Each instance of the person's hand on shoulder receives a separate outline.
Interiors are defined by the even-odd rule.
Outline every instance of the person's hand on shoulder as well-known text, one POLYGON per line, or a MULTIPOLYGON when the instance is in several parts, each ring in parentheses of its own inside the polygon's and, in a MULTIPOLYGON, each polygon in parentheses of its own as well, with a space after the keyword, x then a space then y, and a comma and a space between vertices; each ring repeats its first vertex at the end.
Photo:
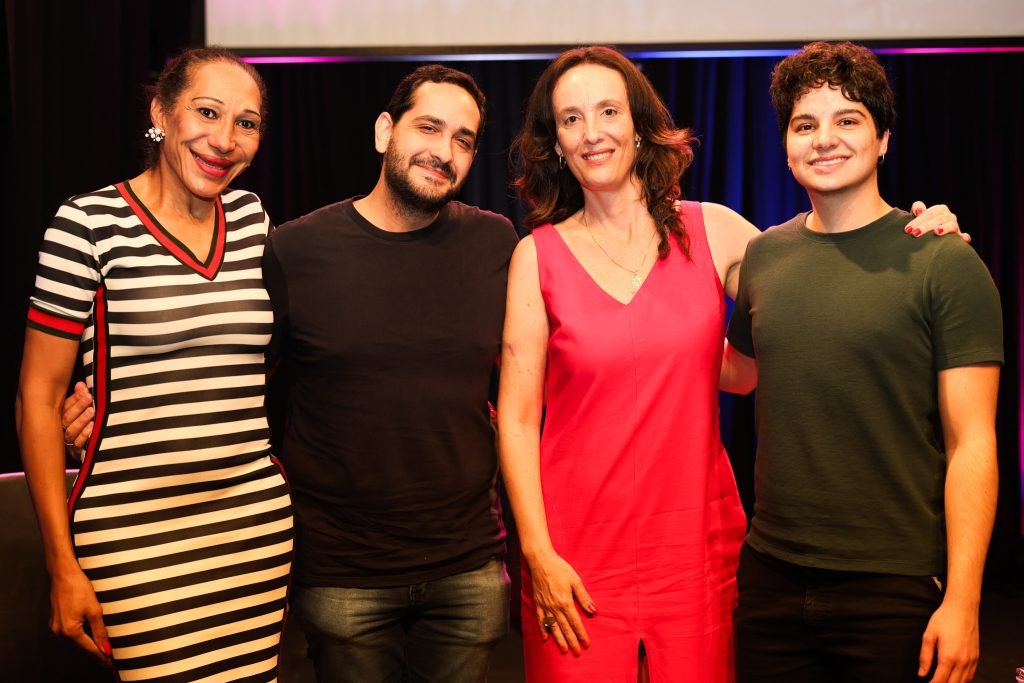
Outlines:
POLYGON ((956 215, 952 213, 944 203, 927 207, 920 201, 914 201, 911 211, 915 217, 905 228, 906 233, 918 237, 933 232, 936 236, 958 234, 965 243, 971 243, 971 234, 961 232, 956 215))

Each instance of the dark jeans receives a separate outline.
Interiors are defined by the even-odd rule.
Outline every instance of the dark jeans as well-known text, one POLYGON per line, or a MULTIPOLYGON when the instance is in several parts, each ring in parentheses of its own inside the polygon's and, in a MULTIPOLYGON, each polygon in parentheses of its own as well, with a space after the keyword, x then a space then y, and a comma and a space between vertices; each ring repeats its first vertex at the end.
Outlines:
POLYGON ((816 569, 788 563, 755 551, 745 544, 741 550, 737 579, 739 602, 734 615, 737 683, 889 683, 916 683, 921 640, 930 617, 942 602, 944 578, 925 576, 906 576, 816 569))
POLYGON ((477 683, 485 680, 490 656, 495 645, 507 634, 509 621, 509 580, 502 562, 493 560, 480 568, 434 581, 401 587, 368 589, 300 586, 293 586, 293 607, 309 644, 308 652, 320 683, 447 682, 477 683))

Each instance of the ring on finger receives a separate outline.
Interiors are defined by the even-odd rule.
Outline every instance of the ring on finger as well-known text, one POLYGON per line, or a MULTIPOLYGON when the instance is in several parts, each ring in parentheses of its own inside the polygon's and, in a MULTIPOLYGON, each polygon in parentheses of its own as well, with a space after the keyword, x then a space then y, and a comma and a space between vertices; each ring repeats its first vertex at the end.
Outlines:
POLYGON ((67 432, 67 427, 62 425, 62 439, 65 446, 70 447, 75 445, 74 439, 69 442, 67 432))
POLYGON ((546 630, 551 630, 553 626, 557 625, 557 618, 553 615, 545 615, 545 616, 542 622, 543 626, 546 630))

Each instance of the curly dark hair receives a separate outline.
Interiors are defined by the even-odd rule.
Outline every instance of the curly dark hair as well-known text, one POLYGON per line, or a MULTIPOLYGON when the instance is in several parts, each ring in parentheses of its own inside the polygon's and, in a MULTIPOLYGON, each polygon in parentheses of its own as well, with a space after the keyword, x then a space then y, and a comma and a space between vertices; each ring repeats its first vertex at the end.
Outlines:
POLYGON ((513 144, 512 153, 517 175, 514 185, 529 210, 524 222, 531 229, 543 224, 562 222, 583 207, 583 189, 571 173, 561 170, 554 148, 557 140, 552 100, 553 91, 560 78, 573 67, 588 64, 602 66, 618 72, 625 81, 633 124, 643 143, 637 151, 632 171, 641 184, 646 207, 653 218, 660 236, 659 257, 664 259, 670 252, 669 235, 673 236, 688 256, 688 237, 674 203, 681 197, 680 178, 692 161, 694 139, 689 129, 676 128, 667 108, 649 81, 636 65, 620 52, 608 46, 589 46, 567 50, 550 63, 541 75, 528 101, 523 127, 513 144))
POLYGON ((778 62, 773 70, 770 92, 784 146, 795 102, 809 91, 826 84, 841 89, 842 94, 851 101, 862 103, 871 115, 879 138, 892 128, 896 117, 893 93, 884 68, 875 54, 865 47, 846 41, 831 43, 817 40, 806 45, 798 52, 778 62))
MULTIPOLYGON (((267 90, 264 80, 257 70, 250 64, 241 60, 237 55, 225 48, 218 46, 191 48, 183 50, 166 63, 154 83, 146 88, 147 101, 156 100, 164 111, 169 111, 173 108, 182 92, 189 86, 195 67, 204 64, 222 61, 235 64, 249 75, 257 85, 260 97, 260 136, 264 135, 267 118, 267 90)), ((144 157, 147 168, 155 166, 158 158, 158 144, 146 138, 145 142, 144 157)))

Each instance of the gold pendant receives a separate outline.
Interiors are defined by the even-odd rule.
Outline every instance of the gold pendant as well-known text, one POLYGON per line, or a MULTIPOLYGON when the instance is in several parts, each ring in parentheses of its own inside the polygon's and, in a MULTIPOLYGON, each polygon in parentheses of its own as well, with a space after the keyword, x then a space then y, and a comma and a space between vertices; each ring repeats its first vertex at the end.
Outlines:
POLYGON ((634 273, 632 278, 631 283, 634 288, 639 288, 641 285, 643 280, 639 273, 634 273))

